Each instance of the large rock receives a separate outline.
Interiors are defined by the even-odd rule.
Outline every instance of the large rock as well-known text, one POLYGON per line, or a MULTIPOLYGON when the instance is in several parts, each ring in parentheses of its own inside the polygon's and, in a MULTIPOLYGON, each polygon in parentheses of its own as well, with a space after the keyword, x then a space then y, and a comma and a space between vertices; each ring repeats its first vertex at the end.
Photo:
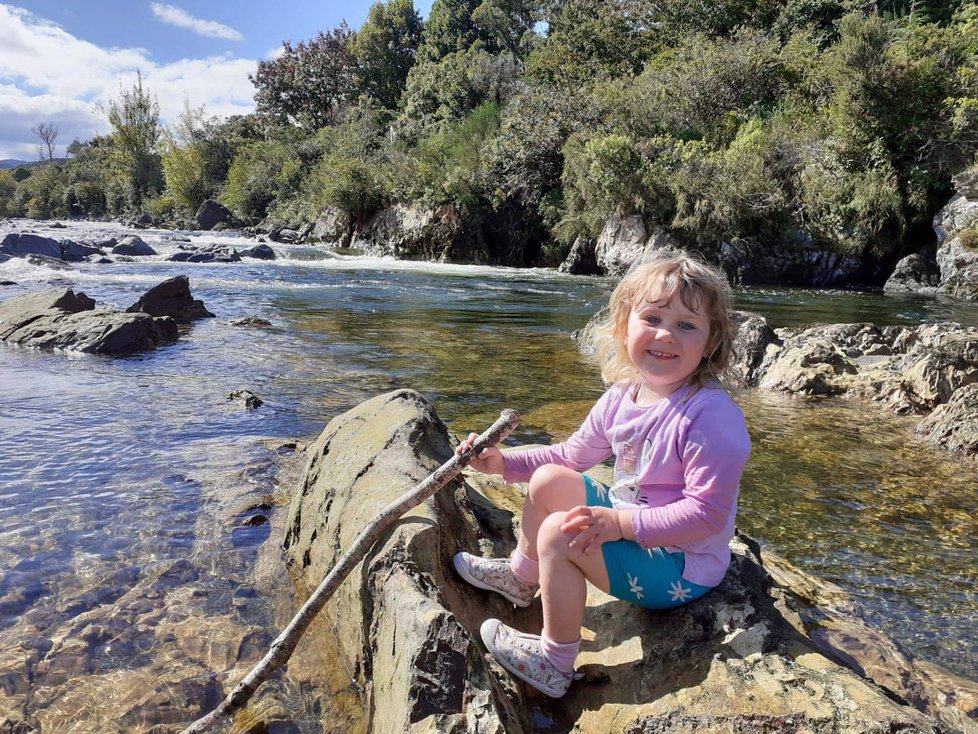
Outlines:
POLYGON ((972 383, 955 391, 947 403, 941 405, 921 421, 917 428, 918 433, 934 444, 950 450, 973 455, 978 453, 978 383, 972 383))
POLYGON ((649 233, 642 217, 638 215, 624 216, 612 215, 605 224, 595 244, 595 258, 598 270, 603 274, 614 275, 623 275, 633 263, 648 257, 657 251, 675 249, 675 244, 671 237, 657 229, 649 233))
POLYGON ((812 285, 826 287, 849 283, 857 280, 863 264, 859 258, 820 249, 808 234, 797 232, 782 241, 774 243, 740 240, 722 243, 717 258, 731 281, 744 284, 812 285))
POLYGON ((263 243, 244 250, 239 253, 240 257, 248 257, 263 260, 276 260, 276 255, 274 251, 269 245, 263 243))
POLYGON ((215 315, 208 311, 201 300, 194 299, 190 291, 188 275, 180 275, 162 282, 149 290, 134 304, 127 309, 127 313, 145 313, 156 317, 167 316, 180 323, 188 323, 200 318, 212 317, 215 315))
POLYGON ((233 214, 227 207, 212 199, 206 199, 199 207, 196 213, 196 218, 197 226, 202 230, 211 230, 219 223, 230 224, 233 220, 233 214))
POLYGON ((125 355, 153 349, 160 344, 176 340, 178 335, 176 323, 168 317, 158 318, 143 314, 128 314, 109 309, 95 309, 94 301, 81 293, 75 294, 70 288, 30 294, 0 302, 0 340, 23 346, 46 349, 64 349, 86 353, 109 355, 125 355))
POLYGON ((62 258, 62 250, 58 241, 53 239, 32 234, 24 233, 12 233, 6 235, 0 243, 0 253, 12 257, 26 257, 30 255, 38 255, 58 259, 62 258))
POLYGON ((768 347, 765 358, 757 370, 758 384, 762 387, 806 395, 850 394, 890 403, 896 412, 925 412, 948 400, 956 389, 978 380, 978 329, 963 327, 951 321, 914 327, 888 327, 880 329, 870 324, 845 324, 819 325, 800 330, 777 330, 778 342, 768 347))
POLYGON ((59 244, 61 251, 61 259, 70 262, 81 262, 93 256, 104 256, 106 253, 97 247, 76 242, 66 239, 62 239, 59 244))
POLYGON ((180 249, 166 258, 167 261, 176 262, 203 263, 233 263, 241 261, 241 256, 236 249, 229 245, 215 244, 198 246, 186 245, 179 245, 180 249))
POLYGON ((122 239, 117 245, 113 246, 111 253, 116 255, 137 256, 152 256, 157 254, 155 250, 139 237, 132 235, 122 239))
POLYGON ((310 233, 310 239, 313 241, 336 244, 345 247, 350 245, 352 222, 349 216, 337 210, 326 208, 318 215, 310 233))
POLYGON ((430 208, 423 208, 397 204, 386 208, 356 227, 349 245, 370 254, 396 257, 401 259, 452 262, 487 262, 488 256, 485 247, 469 234, 463 220, 455 208, 447 205, 430 208))
POLYGON ((930 261, 924 253, 913 253, 900 260, 884 286, 884 291, 894 293, 918 292, 923 293, 935 293, 941 278, 936 263, 930 261))
POLYGON ((959 192, 934 218, 933 226, 938 239, 937 263, 940 270, 941 288, 947 295, 978 301, 978 251, 973 244, 978 238, 978 198, 971 183, 975 176, 973 171, 966 171, 955 177, 955 185, 959 192))
MULTIPOLYGON (((773 583, 753 542, 739 538, 732 543, 733 563, 720 587, 693 604, 668 612, 650 612, 590 590, 582 633, 585 639, 578 667, 585 677, 557 702, 529 692, 491 660, 478 640, 477 628, 487 616, 498 616, 522 629, 540 629, 539 604, 517 611, 496 596, 468 588, 450 574, 451 556, 462 547, 499 555, 512 547, 509 518, 470 482, 445 489, 395 524, 327 605, 339 652, 362 690, 371 732, 525 732, 545 726, 552 731, 610 732, 816 732, 827 734, 894 731, 922 733, 944 731, 935 721, 820 653, 805 631, 791 595, 773 583)), ((287 563, 302 587, 313 588, 363 528, 386 506, 452 454, 448 435, 429 404, 413 391, 399 391, 374 398, 332 421, 311 449, 305 479, 291 503, 285 543, 287 563)), ((940 701, 930 708, 942 715, 940 701)))
POLYGON ((577 275, 595 275, 601 272, 597 263, 595 249, 595 244, 592 240, 579 236, 575 240, 567 256, 558 268, 559 272, 577 275))
POLYGON ((754 313, 739 311, 734 311, 731 316, 737 331, 733 346, 733 357, 730 369, 734 380, 740 387, 747 387, 756 384, 757 375, 769 345, 780 343, 777 336, 764 317, 754 313))
MULTIPOLYGON (((472 518, 457 508, 451 487, 401 518, 342 585, 327 608, 340 646, 339 657, 364 692, 364 704, 373 732, 448 731, 518 732, 522 730, 472 634, 475 600, 452 579, 445 560, 463 547, 476 547, 472 518)), ((425 399, 412 391, 398 391, 372 399, 332 421, 307 452, 310 458, 303 484, 291 501, 284 544, 288 566, 302 588, 313 589, 367 524, 384 508, 452 455, 447 431, 425 399)))

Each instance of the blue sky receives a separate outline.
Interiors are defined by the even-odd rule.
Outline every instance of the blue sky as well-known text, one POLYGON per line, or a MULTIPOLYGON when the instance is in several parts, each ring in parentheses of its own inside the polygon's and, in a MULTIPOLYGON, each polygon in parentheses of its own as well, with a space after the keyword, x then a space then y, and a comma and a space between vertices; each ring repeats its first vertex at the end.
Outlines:
MULTIPOLYGON (((164 119, 176 116, 186 101, 221 116, 253 110, 253 88, 247 78, 261 59, 269 58, 284 40, 302 41, 345 20, 355 28, 362 25, 372 0, 340 2, 301 0, 223 2, 164 0, 38 0, 29 2, 0 3, 0 158, 36 159, 39 140, 30 133, 30 127, 40 122, 56 122, 60 127, 57 156, 73 138, 85 139, 107 130, 107 123, 96 105, 118 96, 119 84, 130 85, 141 71, 145 85, 158 97, 164 119)), ((415 8, 426 17, 432 0, 414 0, 415 8)))

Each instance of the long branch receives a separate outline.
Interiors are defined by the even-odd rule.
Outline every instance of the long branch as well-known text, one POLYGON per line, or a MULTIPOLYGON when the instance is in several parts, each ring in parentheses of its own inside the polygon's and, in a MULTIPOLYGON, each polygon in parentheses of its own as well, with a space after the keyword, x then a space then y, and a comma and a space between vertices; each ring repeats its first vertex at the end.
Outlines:
POLYGON ((273 641, 268 652, 215 709, 192 723, 180 734, 199 734, 206 731, 224 717, 229 717, 246 705, 259 686, 290 658, 305 630, 345 578, 363 559, 374 544, 395 520, 433 495, 453 479, 483 450, 505 439, 519 423, 521 417, 515 410, 506 409, 493 425, 478 437, 469 450, 454 456, 411 490, 386 507, 375 520, 366 526, 346 553, 332 569, 278 637, 273 641))

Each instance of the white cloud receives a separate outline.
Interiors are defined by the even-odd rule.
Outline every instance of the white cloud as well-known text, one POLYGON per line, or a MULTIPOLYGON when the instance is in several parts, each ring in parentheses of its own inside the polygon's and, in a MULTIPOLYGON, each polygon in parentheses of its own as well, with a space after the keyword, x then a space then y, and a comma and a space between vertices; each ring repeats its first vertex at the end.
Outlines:
POLYGON ((24 10, 0 3, 0 158, 36 158, 38 141, 30 132, 30 126, 51 120, 60 126, 59 148, 77 138, 85 140, 110 129, 105 116, 95 105, 118 97, 120 85, 129 88, 141 71, 145 88, 158 98, 163 119, 173 119, 182 111, 185 99, 193 106, 205 106, 208 114, 223 116, 248 113, 254 110, 254 88, 247 77, 257 69, 257 61, 227 55, 157 64, 144 48, 102 48, 73 36, 57 25, 24 10))
POLYGON ((285 53, 285 48, 283 44, 278 46, 274 47, 266 52, 265 58, 269 60, 275 60, 279 58, 285 53))
POLYGON ((233 28, 214 21, 209 21, 194 17, 179 7, 156 2, 151 2, 150 7, 155 16, 163 22, 177 27, 189 29, 200 35, 207 37, 238 41, 244 40, 242 34, 233 28))

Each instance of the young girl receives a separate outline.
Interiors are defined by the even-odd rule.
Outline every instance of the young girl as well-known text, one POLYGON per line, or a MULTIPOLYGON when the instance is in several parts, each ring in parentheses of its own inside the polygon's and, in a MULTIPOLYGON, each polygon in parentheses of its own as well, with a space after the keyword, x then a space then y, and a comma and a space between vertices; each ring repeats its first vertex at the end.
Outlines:
MULTIPOLYGON (((492 618, 483 623, 480 633, 488 649, 507 670, 549 696, 562 697, 573 679, 586 600, 586 580, 615 597, 652 609, 668 609, 693 601, 721 582, 729 563, 740 478, 751 448, 743 414, 715 377, 729 365, 734 334, 729 314, 730 288, 721 274, 683 254, 656 257, 632 269, 611 294, 607 319, 598 329, 596 340, 603 379, 611 386, 597 402, 580 429, 562 444, 502 454, 497 448, 486 449, 470 464, 480 472, 502 474, 509 483, 529 480, 517 548, 509 559, 486 559, 461 552, 454 557, 455 570, 470 584, 496 593, 525 608, 541 590, 544 628, 539 636, 522 633, 492 618), (579 473, 615 455, 614 482, 609 488, 579 473)), ((470 447, 474 433, 459 446, 458 453, 470 447)))

